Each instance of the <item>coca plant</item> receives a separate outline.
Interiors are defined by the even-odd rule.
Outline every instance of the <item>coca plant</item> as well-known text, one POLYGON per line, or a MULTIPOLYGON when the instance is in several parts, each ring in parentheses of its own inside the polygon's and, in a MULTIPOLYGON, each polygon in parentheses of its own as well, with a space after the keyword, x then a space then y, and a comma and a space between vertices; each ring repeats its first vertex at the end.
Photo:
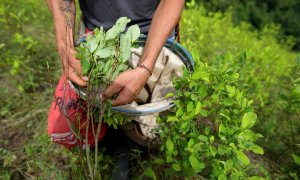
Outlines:
POLYGON ((161 149, 162 153, 160 158, 157 158, 154 162, 160 165, 164 165, 168 164, 169 168, 163 173, 166 177, 175 175, 182 176, 191 177, 199 175, 213 179, 239 179, 249 177, 256 179, 261 179, 252 172, 255 166, 250 162, 247 151, 260 155, 264 153, 263 149, 254 142, 263 135, 255 133, 251 129, 257 120, 257 116, 254 112, 252 105, 252 101, 245 96, 246 89, 242 90, 238 89, 237 86, 239 80, 236 65, 225 62, 212 66, 199 62, 195 66, 195 70, 192 74, 185 70, 182 77, 174 81, 177 99, 175 102, 176 105, 173 112, 166 118, 160 118, 160 123, 162 128, 161 137, 164 143, 161 149))

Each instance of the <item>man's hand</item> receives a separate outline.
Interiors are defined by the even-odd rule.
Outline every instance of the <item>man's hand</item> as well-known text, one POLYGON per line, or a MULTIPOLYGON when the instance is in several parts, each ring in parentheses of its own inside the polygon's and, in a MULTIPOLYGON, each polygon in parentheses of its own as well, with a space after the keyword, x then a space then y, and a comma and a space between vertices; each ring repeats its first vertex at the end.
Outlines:
POLYGON ((113 100, 113 106, 117 106, 126 104, 131 103, 142 89, 150 76, 150 74, 146 69, 140 68, 134 68, 136 69, 126 71, 122 73, 113 81, 112 85, 105 90, 104 94, 104 98, 111 98, 114 94, 118 94, 117 98, 113 100))
POLYGON ((74 0, 47 0, 49 8, 53 16, 55 30, 56 36, 57 46, 60 57, 63 67, 63 74, 69 79, 75 83, 81 86, 87 86, 87 78, 82 77, 80 61, 75 57, 76 53, 74 46, 74 29, 76 9, 75 2, 74 0))
MULTIPOLYGON (((143 64, 152 71, 154 68, 155 62, 164 44, 178 22, 180 17, 181 12, 184 6, 185 1, 183 0, 173 1, 175 0, 161 0, 159 5, 153 17, 149 31, 146 43, 141 57, 139 62, 143 64)), ((112 101, 114 106, 126 104, 132 102, 137 95, 146 83, 148 78, 149 78, 150 74, 146 69, 140 68, 136 68, 136 69, 125 72, 119 75, 113 83, 104 93, 104 98, 111 98, 115 94, 119 93, 118 98, 112 101)))
POLYGON ((76 56, 76 52, 74 48, 63 48, 63 45, 59 51, 59 55, 60 54, 63 66, 63 72, 66 77, 73 82, 80 86, 86 86, 87 84, 88 79, 87 77, 83 77, 82 73, 81 68, 80 60, 76 59, 75 54, 76 56))

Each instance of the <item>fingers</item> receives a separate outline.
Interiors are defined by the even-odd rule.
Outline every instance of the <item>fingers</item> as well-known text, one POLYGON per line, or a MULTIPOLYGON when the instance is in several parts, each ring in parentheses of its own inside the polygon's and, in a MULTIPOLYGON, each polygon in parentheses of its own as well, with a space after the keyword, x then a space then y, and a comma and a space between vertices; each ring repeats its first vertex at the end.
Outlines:
POLYGON ((113 85, 111 85, 104 91, 103 96, 104 99, 108 99, 110 98, 115 94, 120 92, 123 88, 123 86, 119 83, 116 81, 115 81, 111 84, 113 85))
POLYGON ((114 100, 113 99, 112 104, 113 106, 117 106, 124 105, 130 103, 134 100, 135 96, 135 93, 131 90, 127 88, 124 88, 120 93, 118 97, 114 100))
POLYGON ((79 60, 74 57, 70 57, 69 60, 69 64, 77 73, 81 78, 83 75, 81 70, 82 70, 80 62, 80 60, 79 60))
POLYGON ((71 48, 70 51, 69 55, 64 63, 64 71, 67 77, 73 82, 79 85, 80 86, 87 86, 88 78, 88 77, 82 75, 80 60, 79 60, 75 57, 76 53, 75 49, 71 48))
POLYGON ((83 79, 79 77, 77 73, 73 71, 74 72, 69 72, 67 78, 68 76, 68 79, 80 86, 87 86, 87 84, 88 82, 83 80, 83 79))

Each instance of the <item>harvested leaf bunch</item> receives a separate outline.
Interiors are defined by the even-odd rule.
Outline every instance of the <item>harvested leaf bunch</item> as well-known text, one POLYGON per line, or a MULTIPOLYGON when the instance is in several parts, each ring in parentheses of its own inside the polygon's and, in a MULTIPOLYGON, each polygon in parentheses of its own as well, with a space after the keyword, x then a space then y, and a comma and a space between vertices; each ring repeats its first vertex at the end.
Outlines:
POLYGON ((88 35, 85 42, 81 43, 77 50, 78 51, 77 58, 79 58, 82 66, 82 73, 89 77, 89 86, 97 86, 101 85, 104 89, 105 88, 110 85, 115 78, 122 72, 129 68, 128 61, 131 55, 131 48, 140 35, 140 30, 137 24, 129 27, 127 31, 125 31, 127 25, 131 20, 125 17, 119 18, 114 26, 105 33, 102 27, 100 29, 96 28, 94 31, 94 35, 88 35))

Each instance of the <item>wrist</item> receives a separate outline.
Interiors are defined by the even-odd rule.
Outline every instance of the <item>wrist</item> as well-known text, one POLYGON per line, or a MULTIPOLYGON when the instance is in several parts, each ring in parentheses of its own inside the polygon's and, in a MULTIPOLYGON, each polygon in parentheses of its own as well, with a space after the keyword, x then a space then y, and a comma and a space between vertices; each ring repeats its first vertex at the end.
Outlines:
POLYGON ((140 74, 137 76, 140 77, 144 79, 149 79, 151 77, 152 73, 150 74, 148 70, 139 66, 137 66, 137 67, 133 69, 140 74))
POLYGON ((146 70, 150 78, 151 75, 152 77, 152 70, 149 68, 143 63, 138 63, 137 66, 137 68, 140 68, 146 70))

